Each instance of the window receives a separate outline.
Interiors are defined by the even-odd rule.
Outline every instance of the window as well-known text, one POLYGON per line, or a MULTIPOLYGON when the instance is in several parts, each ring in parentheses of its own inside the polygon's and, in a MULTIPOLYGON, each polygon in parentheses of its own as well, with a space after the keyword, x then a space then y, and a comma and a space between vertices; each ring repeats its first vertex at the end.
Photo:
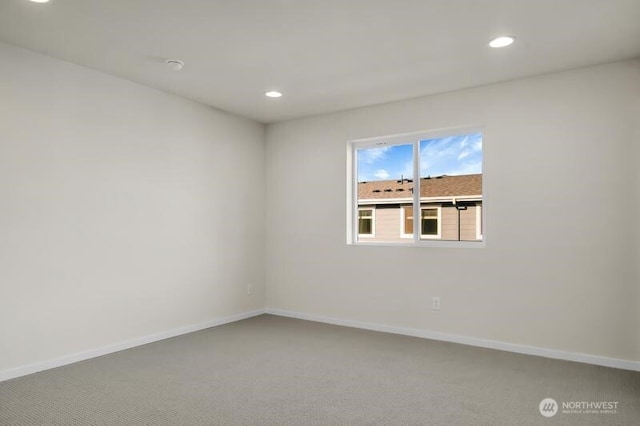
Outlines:
MULTIPOLYGON (((429 239, 440 238, 441 234, 440 219, 440 207, 421 207, 420 239, 429 239)), ((413 238, 413 206, 404 206, 401 210, 402 214, 401 223, 403 224, 402 233, 402 238, 413 238)))
POLYGON ((404 206, 401 210, 402 215, 401 219, 402 227, 402 236, 405 238, 413 238, 413 206, 404 206))
POLYGON ((439 218, 438 209, 434 208, 421 208, 421 238, 437 238, 440 236, 439 227, 439 218))
POLYGON ((358 230, 358 236, 374 236, 374 209, 359 209, 358 214, 358 219, 359 223, 358 230))
POLYGON ((348 244, 365 243, 429 245, 445 245, 475 243, 484 242, 483 191, 482 187, 483 135, 477 128, 454 131, 412 134, 368 139, 349 142, 348 155, 349 184, 348 191, 348 244), (414 211, 420 211, 419 221, 414 221, 414 211))

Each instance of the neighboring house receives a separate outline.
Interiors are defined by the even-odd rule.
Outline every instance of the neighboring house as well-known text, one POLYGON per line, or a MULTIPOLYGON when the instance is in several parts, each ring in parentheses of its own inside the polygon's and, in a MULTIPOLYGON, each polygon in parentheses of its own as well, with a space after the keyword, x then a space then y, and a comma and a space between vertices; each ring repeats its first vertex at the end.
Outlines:
MULTIPOLYGON (((482 240, 482 173, 469 175, 426 177, 420 179, 421 222, 420 227, 421 239, 476 241, 482 240)), ((413 238, 413 193, 414 181, 409 179, 363 182, 358 182, 358 240, 363 241, 389 241, 400 242, 413 238)))

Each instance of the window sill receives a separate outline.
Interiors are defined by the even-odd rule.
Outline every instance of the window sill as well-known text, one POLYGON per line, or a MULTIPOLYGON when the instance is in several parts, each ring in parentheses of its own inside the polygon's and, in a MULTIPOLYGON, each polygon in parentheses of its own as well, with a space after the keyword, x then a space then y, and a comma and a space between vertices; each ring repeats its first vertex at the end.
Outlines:
POLYGON ((399 242, 367 241, 359 241, 357 242, 350 242, 346 245, 355 246, 364 246, 387 247, 409 247, 420 248, 418 247, 427 248, 486 248, 486 242, 484 241, 421 241, 417 243, 413 242, 399 242))

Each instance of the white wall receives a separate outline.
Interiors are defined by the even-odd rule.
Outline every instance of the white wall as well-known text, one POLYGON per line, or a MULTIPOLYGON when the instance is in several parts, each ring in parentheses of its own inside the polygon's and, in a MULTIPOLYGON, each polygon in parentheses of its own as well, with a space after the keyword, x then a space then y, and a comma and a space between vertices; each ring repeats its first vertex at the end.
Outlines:
POLYGON ((264 126, 171 95, 0 43, 0 256, 0 372, 175 328, 262 308, 265 304, 265 230, 263 207, 267 190, 266 251, 267 306, 301 313, 447 333, 630 360, 640 360, 640 166, 640 61, 606 65, 268 126, 265 169, 264 126), (345 241, 346 140, 476 123, 485 125, 485 184, 488 246, 483 249, 449 249, 346 246, 345 241), (442 297, 442 310, 436 313, 428 309, 432 295, 442 297), (255 286, 255 295, 245 294, 249 282, 255 286))
POLYGON ((638 197, 638 161, 637 102, 640 96, 640 62, 634 61, 588 68, 272 125, 267 127, 267 307, 332 318, 424 330, 626 360, 640 360, 638 312, 638 217, 632 208, 638 197), (485 124, 484 188, 486 199, 486 249, 456 249, 349 246, 345 244, 346 140, 475 124, 485 124), (430 310, 431 296, 441 296, 441 312, 430 310))
POLYGON ((264 218, 260 210, 264 200, 264 126, 208 107, 94 71, 0 43, 0 253, 0 372, 151 334, 264 307, 264 218), (253 283, 256 294, 247 296, 246 284, 253 283))
MULTIPOLYGON (((636 174, 636 194, 635 192, 636 207, 634 216, 636 223, 635 229, 636 233, 635 236, 636 248, 635 253, 636 277, 637 289, 636 296, 636 318, 637 330, 640 330, 640 161, 640 96, 637 96, 635 103, 635 113, 634 118, 636 125, 635 137, 633 139, 636 149, 636 153, 633 160, 636 174)), ((636 332, 636 352, 640 359, 640 331, 636 332)))

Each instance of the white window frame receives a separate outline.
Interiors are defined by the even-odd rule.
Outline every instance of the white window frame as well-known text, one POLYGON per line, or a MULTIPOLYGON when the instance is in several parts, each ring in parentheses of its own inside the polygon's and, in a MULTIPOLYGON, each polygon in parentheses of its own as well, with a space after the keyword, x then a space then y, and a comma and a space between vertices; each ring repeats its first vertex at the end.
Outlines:
MULTIPOLYGON (((401 242, 366 241, 366 234, 361 240, 358 234, 358 213, 359 208, 357 196, 358 192, 357 171, 357 150, 396 145, 413 145, 413 203, 414 211, 421 211, 420 191, 419 162, 420 142, 425 140, 478 132, 483 133, 483 157, 485 157, 485 131, 483 125, 475 125, 464 127, 446 128, 435 130, 350 140, 347 143, 347 181, 346 242, 350 245, 404 246, 421 247, 435 247, 482 248, 486 246, 486 238, 483 234, 480 241, 459 241, 441 240, 442 215, 441 214, 441 206, 438 211, 438 238, 428 236, 422 237, 420 233, 421 220, 413 220, 414 232, 407 238, 403 237, 404 222, 402 219, 400 227, 401 242)), ((484 187, 481 196, 483 207, 486 202, 486 191, 484 187)), ((486 210, 482 214, 482 221, 485 222, 486 210)), ((401 215, 405 214, 401 206, 401 215)), ((380 200, 383 204, 386 200, 380 200)))
MULTIPOLYGON (((409 207, 405 205, 400 205, 400 226, 399 231, 400 233, 400 237, 406 239, 412 239, 414 238, 413 231, 410 235, 405 232, 406 231, 405 226, 405 207, 409 207)), ((414 214, 414 218, 415 220, 415 216, 414 214)))
POLYGON ((479 240, 483 240, 483 231, 484 227, 483 218, 484 217, 482 209, 483 209, 483 204, 481 203, 476 203, 475 208, 476 206, 476 239, 479 240))
MULTIPOLYGON (((359 212, 365 210, 370 210, 371 212, 371 218, 372 224, 371 228, 372 230, 371 234, 360 234, 359 231, 359 222, 357 227, 358 231, 358 238, 375 238, 376 222, 376 210, 374 206, 359 206, 358 211, 359 212)), ((359 214, 358 216, 358 222, 359 220, 359 214)))
MULTIPOLYGON (((420 228, 422 224, 422 210, 437 210, 437 235, 427 235, 420 233, 420 238, 423 240, 437 240, 442 238, 442 234, 441 229, 442 229, 441 210, 441 206, 421 206, 420 211, 420 228)), ((415 216, 414 219, 415 221, 415 216)))

